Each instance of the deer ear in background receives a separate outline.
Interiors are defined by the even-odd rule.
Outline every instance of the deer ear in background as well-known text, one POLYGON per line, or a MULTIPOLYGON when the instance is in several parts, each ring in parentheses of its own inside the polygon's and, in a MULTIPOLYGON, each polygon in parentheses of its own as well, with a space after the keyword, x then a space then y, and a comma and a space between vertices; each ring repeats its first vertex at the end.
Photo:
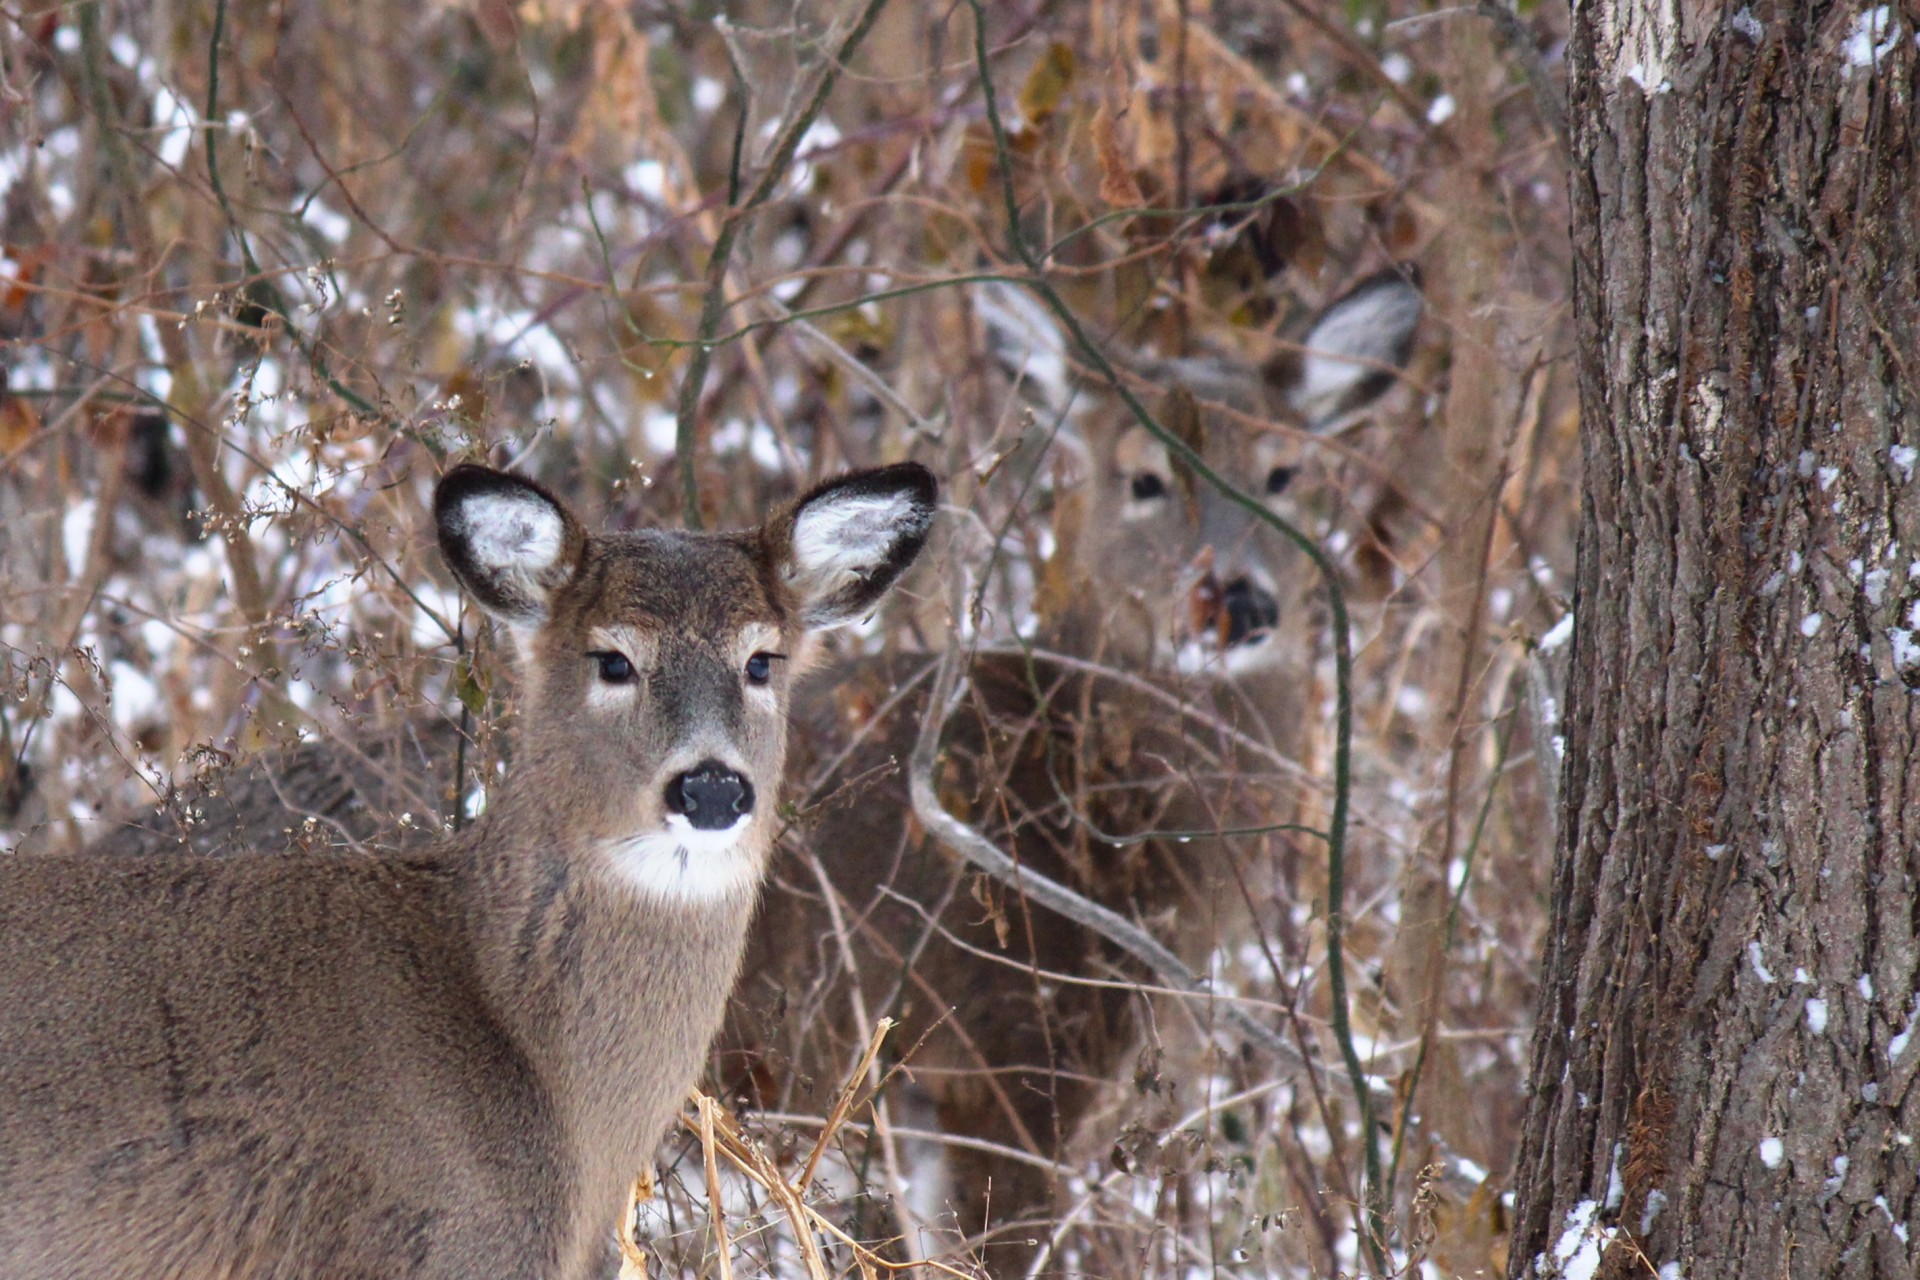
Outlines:
POLYGON ((585 547, 585 534, 577 521, 559 500, 535 483, 481 466, 461 465, 442 477, 433 500, 442 556, 464 589, 490 614, 517 627, 535 626, 546 619, 551 594, 572 578, 585 547))
POLYGON ((800 498, 789 511, 768 524, 764 536, 781 579, 797 594, 801 622, 813 629, 831 628, 858 620, 872 609, 925 546, 935 508, 937 485, 931 473, 918 463, 903 463, 876 470, 854 473, 826 483, 800 498))
POLYGON ((1262 371, 1267 381, 1314 431, 1324 430, 1380 398, 1393 384, 1412 353, 1414 337, 1424 305, 1416 267, 1408 264, 1383 270, 1364 280, 1323 310, 1301 342, 1304 351, 1271 360, 1262 371))

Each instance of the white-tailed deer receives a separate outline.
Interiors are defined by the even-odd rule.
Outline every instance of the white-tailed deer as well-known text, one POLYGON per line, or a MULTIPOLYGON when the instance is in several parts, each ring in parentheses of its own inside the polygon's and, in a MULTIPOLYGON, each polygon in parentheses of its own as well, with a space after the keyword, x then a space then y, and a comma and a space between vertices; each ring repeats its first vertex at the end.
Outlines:
MULTIPOLYGON (((1062 657, 1011 649, 978 654, 969 666, 970 695, 946 727, 938 784, 948 806, 1013 853, 1019 863, 1151 928, 1202 973, 1210 951, 1235 936, 1251 902, 1272 902, 1261 838, 1206 834, 1294 821, 1302 780, 1286 773, 1313 702, 1312 567, 1289 542, 1183 465, 1110 399, 1080 428, 1089 458, 1076 487, 1055 500, 1061 562, 1043 576, 1056 600, 1037 646, 1062 657)), ((918 1047, 907 1065, 948 1133, 1040 1157, 1023 1161, 956 1144, 941 1170, 914 1170, 911 1199, 978 1244, 994 1274, 1020 1275, 1062 1186, 1043 1161, 1070 1152, 1089 1111, 1124 1078, 1158 1091, 1171 1085, 1133 1067, 1141 1043, 1140 996, 1101 980, 1142 974, 1112 943, 987 881, 908 824, 905 766, 926 709, 924 687, 897 699, 917 664, 906 659, 844 668, 797 708, 797 764, 819 804, 801 825, 818 867, 781 860, 770 897, 783 905, 756 925, 717 1064, 723 1082, 769 1107, 795 1103, 810 1079, 830 1089, 859 1051, 847 1004, 902 1020, 893 1044, 918 1047), (847 750, 850 730, 871 735, 847 750)), ((1305 353, 1261 368, 1210 361, 1132 362, 1169 393, 1160 416, 1233 485, 1300 521, 1293 478, 1304 457, 1298 440, 1257 430, 1248 417, 1320 431, 1378 399, 1407 359, 1423 305, 1409 270, 1372 275, 1329 306, 1299 339, 1305 353), (1223 403, 1240 414, 1196 411, 1195 399, 1223 403)))
POLYGON ((721 1018, 772 846, 791 692, 813 633, 865 615, 925 543, 936 490, 925 468, 908 463, 827 483, 750 532, 589 534, 539 486, 477 466, 451 470, 435 495, 441 549, 464 589, 515 632, 522 657, 524 727, 515 774, 472 830, 426 851, 152 857, 21 855, 0 861, 0 1275, 25 1278, 582 1277, 601 1273, 625 1193, 694 1079, 721 1018))

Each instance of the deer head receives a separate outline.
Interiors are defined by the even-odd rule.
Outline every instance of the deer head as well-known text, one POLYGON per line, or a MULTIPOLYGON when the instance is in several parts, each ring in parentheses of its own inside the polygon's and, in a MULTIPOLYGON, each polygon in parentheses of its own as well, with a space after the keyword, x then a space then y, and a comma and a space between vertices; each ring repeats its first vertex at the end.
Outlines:
MULTIPOLYGON (((1076 537, 1082 574, 1094 589, 1082 597, 1106 612, 1101 622, 1115 656, 1134 663, 1174 664, 1191 673, 1227 676, 1271 663, 1274 651, 1269 643, 1304 563, 1283 535, 1190 468, 1115 401, 1101 404, 1082 429, 1091 470, 1083 527, 1076 537)), ((1380 398, 1408 358, 1423 304, 1410 268, 1380 271, 1331 304, 1312 323, 1295 349, 1260 366, 1213 357, 1136 362, 1138 371, 1168 391, 1147 398, 1161 423, 1234 488, 1298 524, 1295 483, 1309 459, 1298 433, 1327 433, 1380 398), (1260 429, 1261 419, 1296 429, 1290 435, 1260 429)))
POLYGON ((815 635, 868 614, 923 547, 931 520, 936 484, 924 468, 910 462, 822 484, 755 530, 720 535, 654 530, 589 536, 561 502, 533 482, 476 466, 457 467, 440 483, 434 506, 444 558, 466 591, 514 634, 525 697, 521 773, 562 794, 575 836, 604 851, 619 874, 657 897, 694 899, 729 896, 755 884, 772 836, 772 799, 781 778, 791 685, 812 656, 815 635))

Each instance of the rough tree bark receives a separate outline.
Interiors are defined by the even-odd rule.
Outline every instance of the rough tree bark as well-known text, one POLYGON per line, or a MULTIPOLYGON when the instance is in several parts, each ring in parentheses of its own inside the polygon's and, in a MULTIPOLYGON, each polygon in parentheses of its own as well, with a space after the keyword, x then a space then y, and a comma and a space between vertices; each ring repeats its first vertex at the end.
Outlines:
POLYGON ((1585 469, 1560 839, 1509 1268, 1512 1276, 1909 1277, 1920 1274, 1919 1091, 1920 890, 1920 193, 1914 4, 1616 0, 1576 5, 1569 52, 1574 229, 1585 469))

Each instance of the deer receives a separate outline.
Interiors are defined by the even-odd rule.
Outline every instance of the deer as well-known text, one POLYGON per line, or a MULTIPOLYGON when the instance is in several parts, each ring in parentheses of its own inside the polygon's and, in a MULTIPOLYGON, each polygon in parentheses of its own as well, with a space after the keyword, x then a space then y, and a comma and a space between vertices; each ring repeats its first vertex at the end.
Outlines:
MULTIPOLYGON (((1034 644, 971 654, 968 693, 945 726, 938 786, 949 805, 1031 869, 1152 928, 1194 970, 1247 918, 1258 838, 1206 834, 1285 822, 1287 786, 1263 781, 1297 756, 1298 726, 1310 710, 1314 579, 1298 548, 1208 484, 1111 397, 1100 398, 1076 431, 1084 453, 1054 504, 1058 551, 1042 575, 1043 627, 1034 644)), ((1034 1226, 1052 1217, 1081 1131, 1129 1075, 1143 1092, 1168 1087, 1144 1058, 1141 999, 1104 979, 1142 974, 1107 938, 1024 902, 909 827, 905 765, 927 715, 924 656, 851 663, 795 708, 811 804, 793 844, 811 859, 776 864, 771 910, 755 927, 713 1071, 750 1104, 791 1111, 817 1083, 836 1084, 861 1047, 847 1007, 864 1005, 860 1026, 890 1014, 916 1098, 959 1143, 907 1173, 911 1218, 944 1222, 997 1275, 1024 1275, 1034 1256, 1034 1226)), ((1249 426, 1260 419, 1323 434, 1377 403, 1409 359, 1423 306, 1415 272, 1404 266, 1365 277, 1313 318, 1294 351, 1263 363, 1214 359, 1129 360, 1138 383, 1164 389, 1158 416, 1218 474, 1271 509, 1304 524, 1296 481, 1310 465, 1298 439, 1249 426)))
POLYGON ((571 511, 538 483, 473 464, 454 466, 437 484, 433 510, 442 558, 464 591, 515 639, 524 714, 515 771, 476 825, 439 843, 142 857, 17 853, 0 861, 0 1275, 28 1277, 538 1277, 565 1280, 603 1274, 626 1193, 699 1072, 732 986, 773 844, 791 698, 823 632, 867 616, 924 547, 935 510, 936 482, 922 465, 903 463, 822 483, 748 531, 587 533, 571 511))
MULTIPOLYGON (((961 1145, 924 1144, 886 1235, 931 1222, 920 1251, 960 1237, 995 1275, 1022 1275, 1034 1255, 1033 1226, 1058 1205, 1064 1156, 1083 1145, 1121 1076, 1163 1089, 1143 1051, 1143 1004, 1131 991, 1072 980, 1140 976, 1129 960, 1093 931, 1046 914, 928 843, 911 822, 905 766, 925 716, 925 653, 844 658, 798 692, 791 706, 790 789, 800 812, 781 842, 706 1075, 710 1091, 752 1108, 783 1112, 824 1106, 884 1014, 901 1022, 888 1041, 900 1071, 887 1090, 961 1145)), ((1258 838, 1204 834, 1274 823, 1286 788, 1243 781, 1289 763, 1308 704, 1312 584, 1298 549, 1198 478, 1108 395, 1076 425, 1078 451, 1055 507, 1060 546, 1043 579, 1047 621, 1032 650, 991 649, 970 655, 970 694, 944 728, 942 790, 968 821, 1015 851, 1021 863, 1149 925, 1195 967, 1253 911, 1240 881, 1252 872, 1258 838)), ((1260 363, 1216 357, 1127 361, 1138 383, 1164 388, 1157 414, 1223 478, 1300 524, 1311 461, 1295 438, 1252 428, 1261 419, 1321 434, 1376 405, 1408 360, 1424 305, 1410 267, 1366 276, 1313 317, 1290 354, 1260 363)), ((419 839, 393 830, 390 817, 450 774, 451 734, 410 726, 397 744, 313 744, 232 771, 206 805, 216 817, 184 835, 162 814, 107 839, 131 852, 232 843, 272 846, 317 813, 321 840, 419 839)))

